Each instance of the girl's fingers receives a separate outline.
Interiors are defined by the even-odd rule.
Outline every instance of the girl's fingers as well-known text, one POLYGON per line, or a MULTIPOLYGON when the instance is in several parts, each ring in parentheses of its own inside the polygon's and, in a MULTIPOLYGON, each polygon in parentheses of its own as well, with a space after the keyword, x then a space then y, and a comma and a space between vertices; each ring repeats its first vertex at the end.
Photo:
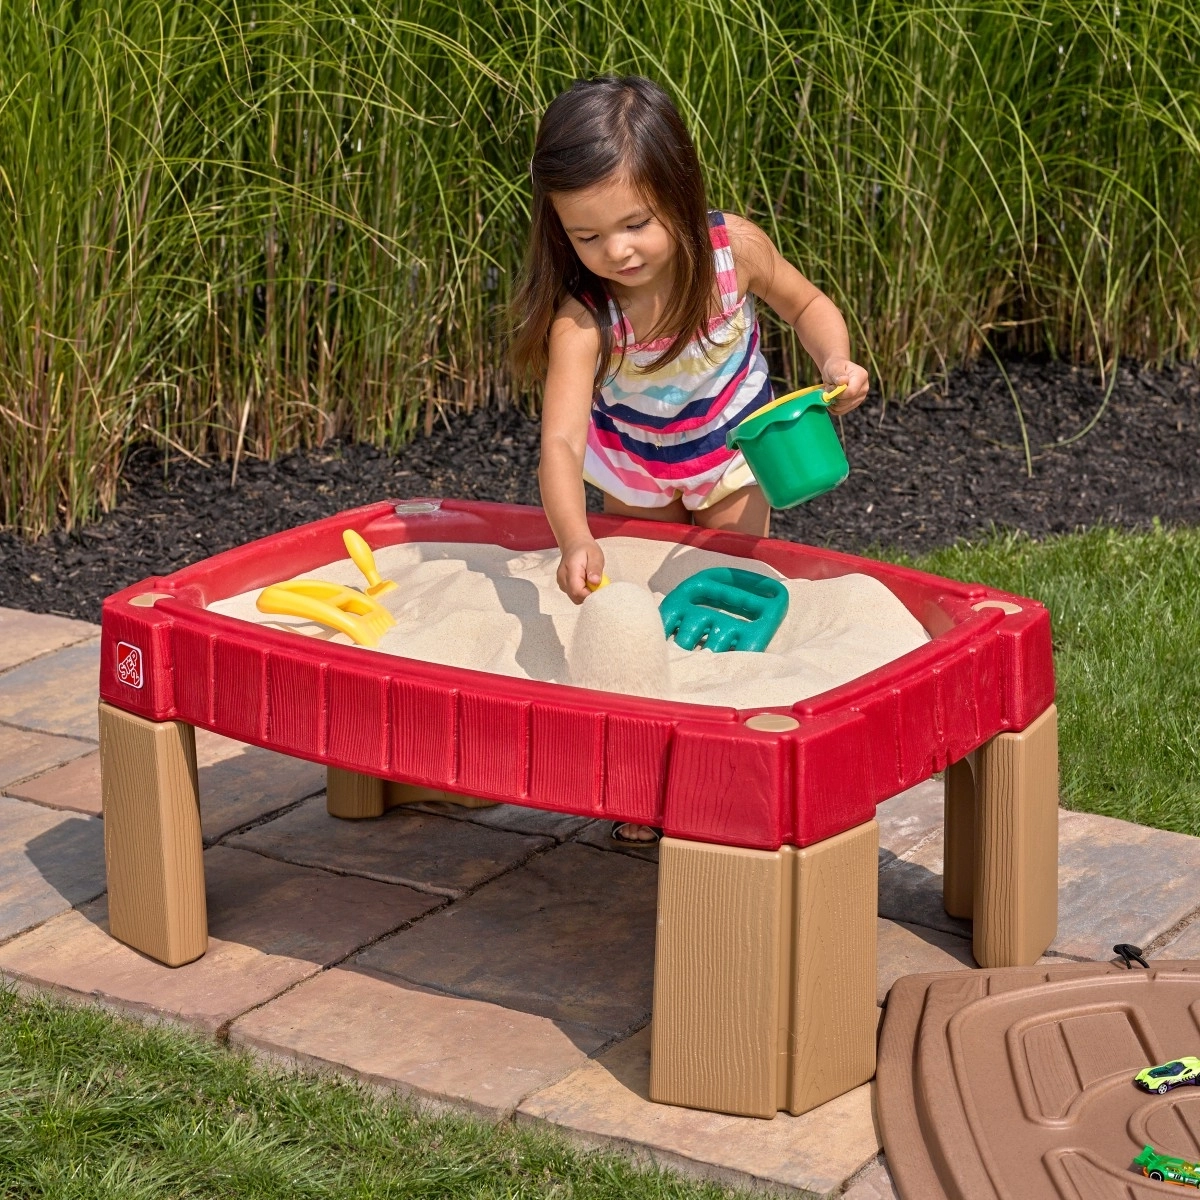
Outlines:
POLYGON ((557 579, 560 589, 575 603, 580 603, 583 597, 581 592, 585 593, 586 589, 583 585, 583 570, 570 559, 564 558, 560 563, 557 575, 557 579))
POLYGON ((598 547, 593 551, 588 551, 586 565, 586 582, 597 585, 601 582, 603 576, 604 558, 598 547))
POLYGON ((576 604, 581 603, 602 580, 605 558, 599 547, 594 542, 590 545, 577 545, 568 549, 561 557, 556 577, 560 589, 576 604))
POLYGON ((846 400, 842 398, 836 403, 830 406, 830 411, 835 415, 844 415, 852 411, 861 405, 865 399, 865 395, 851 400, 846 400))
POLYGON ((582 603, 590 593, 586 583, 588 574, 586 561, 581 559, 573 563, 570 575, 570 587, 568 591, 569 597, 577 604, 582 603))
POLYGON ((844 415, 861 405, 866 398, 869 390, 869 378, 865 369, 850 363, 849 370, 839 373, 836 383, 845 383, 846 389, 830 407, 830 411, 836 415, 844 415))

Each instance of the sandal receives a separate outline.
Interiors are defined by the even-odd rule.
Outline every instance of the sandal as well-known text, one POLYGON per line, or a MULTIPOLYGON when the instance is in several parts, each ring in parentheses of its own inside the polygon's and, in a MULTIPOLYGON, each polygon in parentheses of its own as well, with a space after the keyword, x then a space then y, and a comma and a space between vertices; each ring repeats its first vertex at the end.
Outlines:
POLYGON ((648 839, 640 838, 632 838, 621 835, 621 830, 630 825, 636 826, 641 823, 634 821, 613 821, 610 833, 610 839, 624 846, 649 848, 657 844, 662 836, 661 828, 646 826, 641 827, 650 829, 654 836, 648 839))

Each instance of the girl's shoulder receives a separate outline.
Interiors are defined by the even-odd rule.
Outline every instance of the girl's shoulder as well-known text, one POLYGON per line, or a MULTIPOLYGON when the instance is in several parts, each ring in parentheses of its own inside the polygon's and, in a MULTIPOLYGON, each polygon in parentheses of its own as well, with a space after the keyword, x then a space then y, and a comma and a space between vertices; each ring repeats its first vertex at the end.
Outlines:
POLYGON ((728 240, 736 262, 739 257, 748 257, 759 259, 769 256, 775 248, 769 237, 753 222, 737 214, 724 212, 721 215, 728 233, 728 240))
POLYGON ((569 296, 559 305, 552 320, 549 338, 551 350, 578 350, 595 355, 600 345, 599 324, 594 314, 578 299, 569 296))
POLYGON ((560 304, 555 313, 554 321, 564 320, 583 327, 598 328, 598 323, 594 314, 580 300, 573 296, 567 296, 560 304))
POLYGON ((728 241, 737 275, 740 295, 755 290, 755 285, 770 274, 776 252, 774 245, 768 236, 753 222, 737 214, 731 213, 721 213, 728 235, 728 241))

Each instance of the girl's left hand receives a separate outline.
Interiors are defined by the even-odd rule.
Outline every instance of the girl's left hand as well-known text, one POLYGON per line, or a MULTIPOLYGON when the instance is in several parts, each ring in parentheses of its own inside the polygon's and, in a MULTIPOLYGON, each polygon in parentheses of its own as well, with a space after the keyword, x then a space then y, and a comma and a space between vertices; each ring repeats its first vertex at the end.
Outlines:
POLYGON ((828 359, 822 369, 822 379, 828 390, 844 383, 846 389, 829 407, 830 412, 841 415, 858 407, 865 399, 869 390, 869 379, 867 371, 862 367, 842 357, 828 359))

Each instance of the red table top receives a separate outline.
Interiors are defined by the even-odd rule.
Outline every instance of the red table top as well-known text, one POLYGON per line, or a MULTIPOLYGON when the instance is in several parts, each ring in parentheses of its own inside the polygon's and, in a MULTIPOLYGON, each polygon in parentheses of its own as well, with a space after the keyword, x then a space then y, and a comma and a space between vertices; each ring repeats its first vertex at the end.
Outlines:
POLYGON ((872 818, 877 803, 927 778, 1003 731, 1023 729, 1052 703, 1054 690, 1049 614, 1035 601, 877 561, 782 541, 666 523, 589 516, 594 534, 667 540, 766 562, 787 577, 820 579, 861 572, 882 581, 932 635, 932 641, 884 667, 785 709, 737 709, 634 697, 433 664, 297 635, 213 613, 205 605, 345 558, 342 530, 355 528, 373 549, 405 541, 487 542, 518 551, 553 547, 553 537, 541 508, 444 500, 379 502, 268 537, 110 595, 103 604, 100 691, 103 701, 152 721, 180 720, 256 745, 365 774, 535 807, 661 826, 669 836, 763 849, 814 843, 872 818), (799 724, 783 733, 756 729, 746 722, 765 712, 789 716, 799 724))

